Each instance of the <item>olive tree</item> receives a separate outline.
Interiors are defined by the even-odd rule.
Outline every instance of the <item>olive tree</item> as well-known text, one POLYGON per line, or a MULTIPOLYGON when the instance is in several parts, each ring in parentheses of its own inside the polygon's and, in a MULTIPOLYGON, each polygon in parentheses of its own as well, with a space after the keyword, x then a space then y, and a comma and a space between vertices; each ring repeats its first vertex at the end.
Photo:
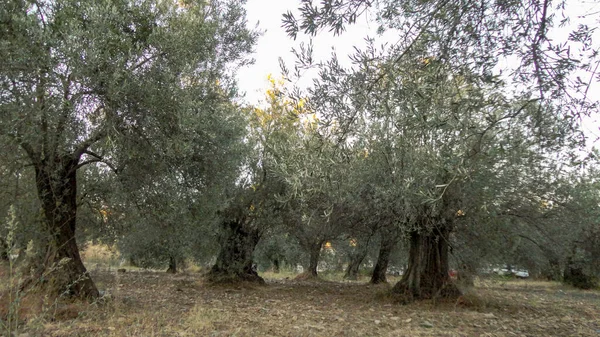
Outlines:
POLYGON ((303 1, 299 20, 291 12, 284 15, 283 23, 291 37, 295 37, 301 31, 314 35, 326 27, 339 34, 365 11, 371 11, 377 19, 380 32, 393 32, 400 36, 398 42, 376 48, 377 38, 368 38, 366 47, 350 56, 353 63, 351 68, 342 67, 335 56, 329 61, 316 65, 312 63, 311 48, 300 48, 296 69, 315 67, 320 68, 320 78, 309 91, 311 106, 323 116, 326 123, 335 123, 340 126, 339 143, 352 141, 353 137, 365 137, 378 146, 370 155, 387 175, 386 183, 400 200, 394 208, 398 225, 403 228, 410 245, 408 270, 393 291, 417 298, 457 294, 448 281, 448 260, 450 236, 464 217, 478 217, 482 206, 494 205, 494 199, 510 193, 525 195, 529 191, 517 190, 497 179, 495 174, 504 169, 534 167, 538 170, 546 169, 551 154, 581 143, 573 117, 587 112, 596 104, 587 96, 590 81, 570 82, 568 76, 577 70, 593 75, 589 64, 596 58, 589 27, 581 25, 564 44, 551 41, 549 37, 555 11, 560 11, 548 1, 502 2, 485 1, 464 3, 459 1, 348 1, 313 3, 303 1), (580 50, 581 59, 573 59, 570 47, 580 50), (489 199, 472 197, 486 195, 489 199))
POLYGON ((37 263, 38 271, 32 280, 45 280, 43 285, 56 294, 65 293, 85 297, 96 297, 98 293, 81 260, 75 237, 77 225, 78 172, 86 166, 101 163, 112 170, 119 171, 124 158, 143 148, 146 154, 151 155, 164 137, 177 130, 179 117, 183 110, 201 112, 202 105, 189 106, 191 96, 205 103, 214 97, 213 86, 229 87, 231 81, 222 75, 230 64, 237 65, 250 50, 255 35, 246 29, 243 9, 240 2, 232 1, 198 3, 107 1, 81 2, 66 0, 42 2, 16 0, 5 3, 0 10, 1 24, 0 108, 0 132, 20 147, 27 156, 36 175, 36 186, 43 213, 43 227, 38 230, 47 236, 42 260, 37 263), (53 266, 60 266, 61 272, 40 279, 40 275, 53 271, 53 266))

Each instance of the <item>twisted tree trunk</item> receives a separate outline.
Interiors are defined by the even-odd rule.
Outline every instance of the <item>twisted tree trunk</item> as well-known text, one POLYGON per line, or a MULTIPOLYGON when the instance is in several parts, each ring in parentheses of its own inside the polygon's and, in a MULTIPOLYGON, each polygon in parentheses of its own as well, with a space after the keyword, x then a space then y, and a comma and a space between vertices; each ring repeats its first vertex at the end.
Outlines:
POLYGON ((414 231, 410 233, 410 241, 409 260, 408 267, 401 280, 393 287, 392 292, 398 294, 405 296, 408 300, 417 299, 427 299, 435 297, 458 297, 461 293, 451 281, 449 275, 449 269, 448 246, 450 230, 445 226, 435 228, 429 232, 424 232, 414 231))
POLYGON ((8 245, 4 239, 0 237, 0 261, 9 261, 9 249, 8 245))
POLYGON ((387 276, 386 276, 390 258, 393 249, 397 242, 396 237, 384 235, 381 240, 379 253, 377 261, 372 273, 370 283, 374 284, 387 283, 387 276))
POLYGON ((280 262, 279 258, 274 258, 273 260, 272 258, 273 269, 273 273, 280 273, 280 262))
POLYGON ((360 267, 363 261, 367 254, 367 248, 361 248, 355 252, 351 253, 349 258, 349 262, 345 272, 344 279, 351 280, 357 280, 360 267))
POLYGON ((36 184, 39 198, 42 204, 44 229, 49 238, 43 248, 41 264, 35 267, 36 272, 23 284, 23 288, 36 285, 48 291, 52 295, 66 295, 87 298, 94 298, 99 296, 99 292, 90 277, 81 259, 75 237, 77 210, 77 177, 78 159, 68 155, 47 159, 43 159, 35 164, 36 184))
POLYGON ((312 277, 317 277, 318 275, 318 262, 319 262, 322 245, 322 242, 315 242, 310 245, 309 250, 309 254, 310 256, 308 268, 306 272, 306 274, 310 275, 312 277))
POLYGON ((355 245, 349 255, 348 265, 345 272, 344 279, 351 280, 357 280, 360 267, 362 263, 368 252, 369 241, 371 237, 369 237, 365 240, 359 240, 355 241, 355 245))
POLYGON ((168 269, 165 271, 168 273, 176 274, 178 270, 177 269, 177 263, 176 258, 172 257, 169 257, 169 262, 168 269))
POLYGON ((221 246, 215 265, 213 265, 207 276, 210 282, 220 283, 244 281, 264 283, 264 279, 260 277, 253 267, 253 254, 256 246, 260 239, 260 232, 256 229, 252 228, 251 223, 246 223, 245 219, 239 220, 237 219, 225 221, 222 226, 223 233, 220 240, 221 246))

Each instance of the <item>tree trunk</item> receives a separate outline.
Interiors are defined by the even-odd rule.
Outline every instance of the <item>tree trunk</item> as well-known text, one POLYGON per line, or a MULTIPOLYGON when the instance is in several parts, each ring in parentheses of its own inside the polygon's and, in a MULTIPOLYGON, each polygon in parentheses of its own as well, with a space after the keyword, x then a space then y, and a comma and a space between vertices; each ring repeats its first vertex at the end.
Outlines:
POLYGON ((461 294, 456 287, 451 281, 449 275, 448 243, 450 230, 444 227, 440 228, 434 228, 430 233, 421 233, 417 231, 410 232, 410 239, 409 262, 408 267, 401 280, 392 289, 393 293, 404 295, 408 300, 417 299, 426 299, 436 297, 457 297, 461 294))
POLYGON ((169 257, 169 265, 167 270, 165 271, 168 273, 176 274, 177 272, 177 262, 175 258, 173 257, 169 257))
POLYGON ((223 234, 221 238, 221 248, 216 261, 207 276, 209 281, 217 283, 222 283, 244 281, 264 283, 264 279, 261 278, 253 267, 253 255, 255 248, 259 241, 260 237, 259 231, 255 229, 251 229, 245 224, 243 220, 230 220, 223 223, 223 234))
POLYGON ((584 272, 583 268, 574 264, 570 261, 567 261, 566 267, 565 267, 563 279, 565 283, 573 286, 580 289, 590 289, 594 287, 595 283, 592 277, 584 272))
POLYGON ((322 242, 312 244, 310 248, 309 246, 310 252, 309 251, 310 255, 309 265, 307 270, 306 273, 312 277, 317 277, 318 275, 318 271, 317 269, 321 251, 322 243, 322 242))
POLYGON ((9 261, 9 249, 8 245, 5 240, 5 239, 0 237, 0 261, 9 261))
POLYGON ((542 274, 547 280, 552 281, 560 281, 561 279, 561 273, 560 262, 558 258, 554 257, 553 258, 549 258, 548 262, 548 266, 542 270, 542 274))
POLYGON ((349 255, 349 260, 348 265, 345 272, 344 279, 351 280, 357 280, 360 267, 363 261, 367 254, 368 250, 368 241, 363 243, 357 244, 357 245, 349 255))
POLYGON ((567 259, 565 266, 563 277, 563 282, 570 285, 580 289, 590 289, 596 287, 597 280, 585 267, 589 267, 589 262, 584 260, 577 259, 577 249, 573 247, 573 252, 567 259))
POLYGON ((350 256, 350 260, 347 267, 345 272, 344 279, 349 280, 357 280, 360 267, 360 266, 366 255, 366 253, 363 255, 353 254, 350 256))
POLYGON ((373 284, 387 283, 387 279, 386 275, 392 250, 396 243, 396 236, 389 236, 385 235, 387 236, 382 236, 378 258, 375 266, 373 270, 371 278, 370 283, 373 284))
POLYGON ((45 230, 48 235, 47 245, 45 244, 42 263, 32 277, 23 286, 39 285, 53 295, 66 295, 87 298, 95 298, 99 296, 99 292, 82 262, 75 237, 77 208, 77 188, 76 173, 78 161, 68 156, 62 156, 51 162, 45 159, 35 165, 37 190, 43 211, 45 230))
POLYGON ((272 258, 273 269, 273 273, 279 273, 280 271, 280 262, 279 258, 274 258, 273 260, 272 258))

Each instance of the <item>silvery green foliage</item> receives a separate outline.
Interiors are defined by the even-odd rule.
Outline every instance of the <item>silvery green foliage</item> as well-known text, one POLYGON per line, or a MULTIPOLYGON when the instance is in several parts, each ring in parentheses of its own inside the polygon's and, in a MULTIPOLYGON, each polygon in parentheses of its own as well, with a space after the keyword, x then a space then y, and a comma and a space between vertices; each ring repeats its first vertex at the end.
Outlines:
MULTIPOLYGON (((313 45, 301 45, 296 54, 295 74, 283 69, 291 80, 307 68, 317 68, 320 76, 304 94, 294 89, 292 95, 298 99, 308 96, 307 107, 321 118, 320 128, 327 132, 340 149, 352 149, 350 153, 363 153, 349 171, 355 183, 354 201, 365 189, 373 202, 365 218, 375 222, 387 221, 408 231, 428 231, 438 226, 454 229, 457 234, 466 233, 483 242, 499 242, 506 236, 531 235, 532 231, 513 219, 516 207, 534 215, 539 203, 557 193, 558 183, 581 163, 578 152, 585 140, 576 119, 597 109, 596 100, 588 95, 590 84, 594 80, 597 49, 592 40, 592 29, 581 24, 565 42, 549 39, 552 28, 566 22, 556 22, 563 9, 564 2, 504 1, 327 1, 316 4, 308 0, 302 1, 298 20, 290 12, 283 17, 284 26, 292 38, 301 32, 314 35, 327 28, 338 34, 365 12, 376 18, 380 32, 398 34, 398 42, 380 43, 377 36, 366 38, 366 47, 350 55, 352 66, 343 66, 334 53, 329 61, 315 64, 312 55, 313 45), (584 73, 586 81, 574 75, 584 73)), ((517 249, 504 242, 486 257, 505 249, 514 257, 517 249)), ((286 178, 294 186, 304 179, 303 173, 295 173, 286 178)), ((555 229, 543 229, 544 235, 550 235, 555 229)))
MULTIPOLYGON (((571 114, 591 113, 596 106, 597 101, 589 91, 590 83, 597 81, 598 45, 593 39, 594 29, 593 23, 598 21, 598 13, 589 13, 581 17, 568 17, 567 1, 478 1, 446 0, 406 1, 376 0, 369 1, 355 0, 324 1, 317 4, 312 0, 302 0, 299 9, 299 18, 290 11, 283 16, 283 26, 293 39, 300 33, 315 35, 325 30, 341 35, 347 26, 355 23, 358 17, 362 21, 369 19, 378 27, 378 34, 398 35, 397 40, 381 45, 381 49, 387 52, 380 55, 368 55, 368 51, 357 57, 357 66, 367 67, 368 61, 386 61, 396 64, 412 54, 419 45, 426 45, 427 49, 422 51, 422 57, 432 56, 459 69, 493 80, 499 65, 505 69, 505 77, 526 90, 518 89, 514 91, 524 94, 532 89, 534 95, 542 99, 562 100, 577 104, 563 108, 571 114), (569 30, 567 37, 555 33, 556 29, 569 30)), ((299 51, 302 65, 307 66, 311 63, 310 48, 299 51)), ((367 74, 365 80, 378 80, 380 73, 367 74)))
MULTIPOLYGON (((164 1, 103 1, 83 2, 66 0, 39 2, 13 0, 5 2, 0 10, 0 132, 2 144, 11 146, 15 158, 52 171, 54 157, 68 156, 78 160, 80 205, 88 211, 79 214, 87 233, 97 237, 113 239, 123 234, 135 222, 139 229, 148 226, 148 234, 163 229, 188 239, 194 237, 193 226, 210 223, 215 210, 224 198, 220 185, 235 179, 239 172, 244 122, 234 101, 238 97, 233 74, 238 68, 250 62, 249 55, 258 33, 247 29, 243 1, 176 2, 164 1)), ((189 247, 176 242, 168 247, 189 247)))

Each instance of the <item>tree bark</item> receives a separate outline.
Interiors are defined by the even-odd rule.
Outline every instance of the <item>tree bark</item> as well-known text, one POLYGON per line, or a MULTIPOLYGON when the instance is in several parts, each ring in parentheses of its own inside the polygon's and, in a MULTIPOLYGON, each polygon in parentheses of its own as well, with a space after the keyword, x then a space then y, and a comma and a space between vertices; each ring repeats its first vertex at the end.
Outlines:
POLYGON ((4 238, 0 238, 0 261, 9 261, 9 248, 4 238))
POLYGON ((447 227, 441 227, 435 228, 430 232, 424 233, 417 231, 410 232, 410 239, 409 262, 408 267, 401 280, 393 287, 392 292, 398 294, 405 296, 407 300, 418 299, 427 299, 435 297, 458 297, 461 293, 451 281, 448 273, 449 269, 448 246, 450 231, 447 227))
POLYGON ((44 159, 35 164, 37 193, 42 205, 45 229, 49 239, 44 246, 43 259, 41 264, 31 278, 25 282, 24 286, 38 285, 52 294, 57 296, 64 295, 86 298, 95 298, 99 296, 99 292, 82 262, 75 237, 77 210, 77 172, 78 159, 67 155, 48 159, 44 159))
POLYGON ((279 258, 274 258, 273 260, 272 258, 273 269, 273 273, 279 273, 280 271, 280 262, 279 258))
POLYGON ((571 255, 567 258, 563 275, 563 282, 570 285, 580 289, 589 289, 593 288, 597 286, 597 279, 585 267, 589 265, 589 262, 577 259, 576 257, 577 249, 573 248, 571 255))
POLYGON ((351 280, 357 280, 360 267, 363 261, 367 254, 368 250, 368 241, 366 242, 361 242, 356 245, 349 255, 349 260, 348 265, 345 272, 344 279, 351 280))
POLYGON ((176 274, 177 272, 177 262, 175 258, 171 256, 170 258, 169 256, 169 265, 167 270, 165 271, 168 273, 176 274))
POLYGON ((306 272, 309 275, 313 277, 317 277, 318 275, 318 264, 320 256, 322 246, 322 242, 317 242, 319 243, 314 243, 309 247, 310 251, 309 252, 310 256, 308 268, 306 272))
POLYGON ((397 242, 397 237, 393 235, 384 235, 381 240, 379 253, 377 261, 372 273, 370 283, 373 284, 387 283, 387 277, 386 275, 389 263, 390 258, 393 248, 397 242))
POLYGON ((260 277, 253 267, 253 255, 255 248, 258 243, 260 238, 260 234, 258 230, 249 228, 249 224, 245 224, 243 220, 228 220, 223 223, 223 234, 221 238, 221 248, 216 261, 207 276, 209 281, 217 283, 223 283, 244 281, 264 283, 264 279, 260 277))
POLYGON ((345 272, 344 279, 349 280, 357 280, 360 267, 362 263, 362 262, 366 256, 366 249, 364 253, 365 254, 351 254, 348 265, 345 272))

